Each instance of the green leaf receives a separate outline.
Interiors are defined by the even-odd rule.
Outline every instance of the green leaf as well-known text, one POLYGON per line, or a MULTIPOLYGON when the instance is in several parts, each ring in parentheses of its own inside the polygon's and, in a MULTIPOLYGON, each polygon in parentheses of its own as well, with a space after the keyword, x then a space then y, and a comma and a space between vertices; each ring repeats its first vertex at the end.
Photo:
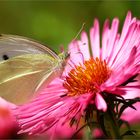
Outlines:
POLYGON ((129 130, 125 132, 122 136, 131 135, 136 135, 137 133, 137 131, 135 130, 129 130))

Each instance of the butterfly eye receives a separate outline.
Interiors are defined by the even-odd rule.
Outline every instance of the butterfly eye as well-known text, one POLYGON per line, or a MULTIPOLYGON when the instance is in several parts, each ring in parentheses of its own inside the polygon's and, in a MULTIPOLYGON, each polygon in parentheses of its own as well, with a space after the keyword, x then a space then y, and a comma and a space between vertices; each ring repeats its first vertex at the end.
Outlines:
POLYGON ((5 60, 9 59, 9 56, 6 54, 5 53, 2 57, 3 60, 5 60))

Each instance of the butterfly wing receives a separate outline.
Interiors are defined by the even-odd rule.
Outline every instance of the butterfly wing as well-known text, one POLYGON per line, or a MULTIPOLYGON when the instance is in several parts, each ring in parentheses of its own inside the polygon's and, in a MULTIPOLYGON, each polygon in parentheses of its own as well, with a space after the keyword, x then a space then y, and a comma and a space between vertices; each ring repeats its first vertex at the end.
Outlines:
MULTIPOLYGON (((0 96, 7 100, 8 101, 9 101, 16 104, 21 104, 26 102, 31 99, 34 95, 34 91, 38 83, 38 79, 40 79, 43 75, 39 73, 32 73, 32 74, 21 77, 23 78, 18 78, 13 80, 9 80, 9 81, 4 83, 0 85, 0 96)), ((52 72, 49 72, 48 74, 48 78, 50 76, 52 72)))
POLYGON ((2 60, 4 55, 9 57, 12 58, 5 61, 1 61, 0 64, 0 95, 7 100, 17 104, 20 104, 28 100, 32 95, 35 89, 36 88, 43 77, 46 77, 48 83, 52 78, 53 69, 55 66, 55 60, 59 58, 58 57, 55 53, 48 48, 40 44, 29 39, 17 36, 6 35, 2 35, 0 38, 0 52, 1 58, 2 60))
POLYGON ((39 43, 38 42, 28 38, 14 35, 9 35, 1 34, 0 37, 0 60, 5 60, 3 59, 7 57, 6 56, 9 58, 19 55, 28 54, 46 54, 56 59, 58 59, 59 58, 57 54, 55 52, 48 48, 48 46, 45 46, 39 43))

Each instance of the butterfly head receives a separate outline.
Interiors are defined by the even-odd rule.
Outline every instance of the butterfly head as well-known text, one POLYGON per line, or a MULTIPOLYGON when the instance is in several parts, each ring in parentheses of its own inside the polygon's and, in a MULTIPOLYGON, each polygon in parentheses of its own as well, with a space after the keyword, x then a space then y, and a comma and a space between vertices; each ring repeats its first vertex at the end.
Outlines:
POLYGON ((63 52, 59 54, 60 62, 59 62, 63 68, 67 65, 66 64, 70 57, 70 53, 66 52, 63 52))

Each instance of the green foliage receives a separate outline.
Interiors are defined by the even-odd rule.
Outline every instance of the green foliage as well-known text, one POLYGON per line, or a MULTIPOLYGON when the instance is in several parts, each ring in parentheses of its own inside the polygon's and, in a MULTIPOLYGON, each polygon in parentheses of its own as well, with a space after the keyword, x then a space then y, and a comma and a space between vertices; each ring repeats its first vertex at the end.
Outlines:
POLYGON ((66 48, 68 44, 76 35, 82 26, 85 21, 84 29, 88 31, 88 29, 92 26, 93 20, 96 17, 100 19, 101 26, 106 18, 111 19, 116 16, 121 20, 121 26, 123 21, 128 10, 131 10, 135 16, 140 17, 139 12, 139 7, 140 1, 123 1, 118 0, 116 1, 112 0, 108 1, 104 0, 98 1, 65 1, 67 0, 62 1, 56 0, 58 1, 54 1, 24 0, 8 0, 4 1, 0 1, 0 33, 11 34, 15 34, 25 36, 32 38, 49 45, 53 49, 57 51, 59 50, 59 46, 63 44, 66 48))

